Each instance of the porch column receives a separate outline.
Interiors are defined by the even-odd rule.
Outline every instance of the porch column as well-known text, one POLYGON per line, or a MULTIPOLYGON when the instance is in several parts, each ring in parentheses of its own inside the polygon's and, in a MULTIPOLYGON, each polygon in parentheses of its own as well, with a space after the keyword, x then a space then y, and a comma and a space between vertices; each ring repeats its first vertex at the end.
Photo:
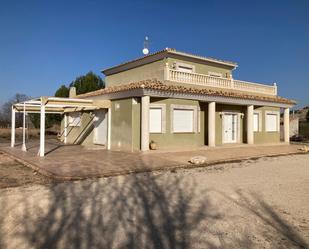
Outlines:
POLYGON ((253 105, 249 105, 248 107, 247 105, 247 143, 250 144, 254 144, 254 136, 253 121, 254 111, 254 107, 253 105))
POLYGON ((289 143, 290 142, 290 138, 289 129, 290 131, 289 124, 290 120, 289 119, 289 115, 290 111, 289 108, 285 108, 284 111, 284 141, 285 143, 289 143))
POLYGON ((14 107, 12 105, 11 120, 11 147, 14 147, 15 145, 15 119, 16 111, 14 107))
POLYGON ((26 111, 25 104, 24 102, 23 111, 23 138, 22 147, 22 151, 27 151, 26 146, 26 140, 25 142, 26 138, 26 111))
POLYGON ((68 117, 66 112, 64 115, 64 144, 67 144, 67 133, 68 121, 68 117))
POLYGON ((208 105, 208 146, 210 147, 214 147, 215 145, 215 115, 216 103, 214 102, 210 102, 208 105))
POLYGON ((107 149, 110 150, 111 148, 111 108, 108 108, 108 118, 107 122, 108 120, 107 137, 107 149))
POLYGON ((145 96, 141 97, 141 105, 142 103, 141 110, 141 149, 142 151, 146 151, 149 150, 149 113, 150 97, 148 96, 145 96))
POLYGON ((43 103, 41 104, 40 117, 40 146, 39 153, 40 157, 44 157, 45 153, 45 104, 43 103))

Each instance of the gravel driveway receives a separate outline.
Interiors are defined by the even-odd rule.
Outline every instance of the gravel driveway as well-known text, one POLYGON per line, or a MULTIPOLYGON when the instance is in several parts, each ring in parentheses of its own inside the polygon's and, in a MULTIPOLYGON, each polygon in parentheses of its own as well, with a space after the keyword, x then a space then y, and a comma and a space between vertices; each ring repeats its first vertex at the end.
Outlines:
POLYGON ((33 185, 0 190, 0 248, 123 248, 308 248, 309 242, 309 155, 299 155, 262 159, 232 164, 220 165, 204 168, 155 173, 137 174, 93 180, 61 183, 49 185, 33 185))

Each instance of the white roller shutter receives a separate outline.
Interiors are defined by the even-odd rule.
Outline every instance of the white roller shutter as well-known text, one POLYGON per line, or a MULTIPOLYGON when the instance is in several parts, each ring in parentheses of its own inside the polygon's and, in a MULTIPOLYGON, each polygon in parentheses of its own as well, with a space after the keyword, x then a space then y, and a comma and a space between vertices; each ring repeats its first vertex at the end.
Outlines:
POLYGON ((254 119, 253 118, 254 123, 253 121, 253 127, 255 132, 259 131, 259 114, 258 113, 254 113, 254 117, 253 115, 254 119))
POLYGON ((267 114, 266 117, 266 131, 272 132, 277 131, 279 130, 277 130, 278 124, 278 115, 276 114, 267 114))
POLYGON ((194 110, 178 109, 174 109, 173 112, 173 132, 194 132, 194 110))
POLYGON ((150 108, 150 120, 149 127, 150 133, 161 133, 162 131, 162 109, 160 108, 150 108))

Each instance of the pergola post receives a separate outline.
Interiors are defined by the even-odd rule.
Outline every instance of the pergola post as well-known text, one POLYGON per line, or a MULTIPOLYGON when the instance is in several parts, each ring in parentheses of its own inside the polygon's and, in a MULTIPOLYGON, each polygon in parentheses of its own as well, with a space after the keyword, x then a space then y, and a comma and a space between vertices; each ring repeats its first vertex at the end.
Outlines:
POLYGON ((11 147, 14 147, 15 145, 15 119, 16 111, 14 107, 15 106, 12 106, 11 119, 11 147))
POLYGON ((108 121, 107 134, 107 149, 110 150, 111 148, 111 108, 108 108, 108 118, 107 116, 108 120, 106 121, 108 121))
POLYGON ((22 147, 22 151, 27 151, 26 144, 26 105, 24 102, 23 106, 24 104, 23 109, 23 138, 22 147))
POLYGON ((68 121, 68 117, 66 113, 64 115, 64 144, 67 144, 67 133, 68 121))
POLYGON ((40 146, 39 153, 40 157, 44 157, 45 153, 45 103, 41 103, 40 116, 40 146))

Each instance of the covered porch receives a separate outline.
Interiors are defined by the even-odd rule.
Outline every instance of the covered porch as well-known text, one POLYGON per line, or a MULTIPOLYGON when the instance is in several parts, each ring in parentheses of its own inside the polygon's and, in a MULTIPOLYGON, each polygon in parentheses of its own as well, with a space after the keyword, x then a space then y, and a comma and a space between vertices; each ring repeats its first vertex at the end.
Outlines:
POLYGON ((21 150, 25 152, 27 151, 26 138, 26 115, 30 113, 36 113, 40 114, 40 135, 39 146, 37 154, 41 157, 45 156, 46 152, 45 143, 46 145, 45 136, 45 121, 46 115, 51 114, 59 114, 64 115, 63 143, 67 145, 68 129, 69 124, 68 119, 68 114, 74 112, 93 111, 103 109, 108 109, 107 122, 107 149, 110 149, 110 125, 111 113, 110 108, 111 104, 109 100, 93 100, 73 98, 45 97, 41 97, 39 98, 33 99, 12 105, 11 135, 11 147, 14 148, 16 144, 15 133, 15 119, 16 113, 23 113, 23 132, 21 150))
MULTIPOLYGON (((284 144, 289 144, 290 139, 289 132, 289 122, 290 108, 293 104, 269 101, 221 96, 212 96, 192 94, 183 94, 160 91, 149 91, 149 95, 141 96, 141 150, 145 151, 149 150, 149 143, 153 140, 166 141, 166 144, 170 144, 178 138, 190 137, 191 141, 195 141, 199 140, 199 144, 207 145, 209 147, 232 143, 252 145, 262 143, 268 144, 280 142, 280 115, 283 113, 284 144), (183 120, 190 120, 184 125, 183 120), (176 124, 178 129, 175 129, 176 124)), ((188 139, 178 139, 178 146, 185 146, 188 139)))

